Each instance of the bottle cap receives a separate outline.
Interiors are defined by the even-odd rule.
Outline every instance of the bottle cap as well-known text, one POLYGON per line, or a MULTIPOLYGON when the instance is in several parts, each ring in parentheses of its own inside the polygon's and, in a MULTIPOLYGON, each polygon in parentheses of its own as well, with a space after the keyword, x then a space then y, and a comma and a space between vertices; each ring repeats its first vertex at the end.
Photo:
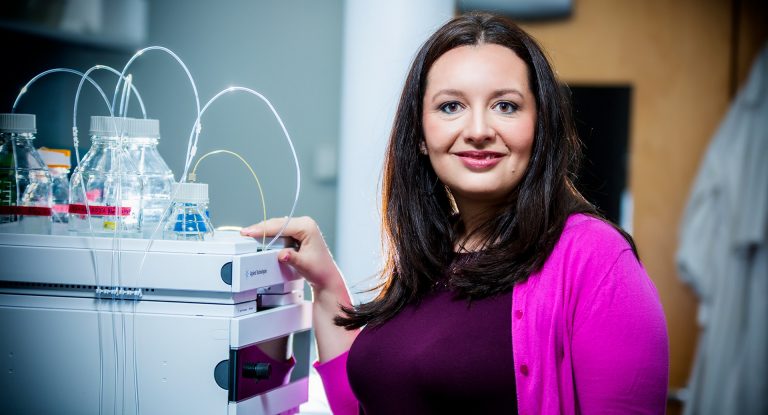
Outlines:
POLYGON ((40 147, 38 152, 45 163, 49 168, 71 168, 71 152, 67 149, 53 149, 45 147, 40 147))
POLYGON ((91 135, 114 137, 118 135, 131 138, 153 138, 160 139, 159 128, 159 120, 153 119, 143 119, 101 116, 92 116, 91 119, 90 131, 91 135))
POLYGON ((32 114, 0 113, 0 132, 15 133, 36 133, 36 116, 32 114))
POLYGON ((208 195, 208 183, 192 183, 186 182, 184 183, 174 183, 172 192, 173 200, 184 203, 208 203, 209 200, 208 195))

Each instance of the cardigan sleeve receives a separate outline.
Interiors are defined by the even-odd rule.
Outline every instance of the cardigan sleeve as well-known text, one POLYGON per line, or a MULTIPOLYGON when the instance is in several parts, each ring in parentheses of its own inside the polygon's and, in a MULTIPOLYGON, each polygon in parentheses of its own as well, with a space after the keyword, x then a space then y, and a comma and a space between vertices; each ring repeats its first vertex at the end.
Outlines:
POLYGON ((348 350, 340 355, 323 363, 315 362, 314 366, 321 378, 331 410, 334 415, 357 415, 359 412, 359 404, 352 391, 349 382, 346 369, 348 354, 348 350))
POLYGON ((665 412, 668 380, 669 356, 668 338, 663 310, 655 287, 632 251, 627 249, 619 254, 616 260, 602 277, 596 276, 579 299, 573 316, 572 361, 577 404, 582 414, 661 414, 665 412))

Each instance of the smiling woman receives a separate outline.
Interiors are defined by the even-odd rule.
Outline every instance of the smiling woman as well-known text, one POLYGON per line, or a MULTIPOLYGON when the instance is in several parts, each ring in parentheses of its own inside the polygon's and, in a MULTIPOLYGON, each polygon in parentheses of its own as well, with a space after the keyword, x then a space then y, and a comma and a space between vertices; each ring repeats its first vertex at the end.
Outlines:
MULTIPOLYGON (((299 240, 299 250, 285 249, 279 257, 307 278, 313 289, 313 316, 320 361, 318 367, 334 414, 522 413, 541 414, 613 413, 664 413, 668 365, 667 331, 657 292, 639 261, 631 237, 599 215, 571 183, 578 159, 578 142, 568 102, 543 51, 530 36, 508 20, 494 15, 473 13, 454 18, 429 38, 419 51, 407 76, 387 150, 382 188, 384 243, 387 256, 379 294, 373 301, 353 307, 344 281, 312 219, 291 221, 285 233, 299 240)), ((285 220, 274 219, 245 229, 244 234, 258 237, 275 234, 285 220)))
MULTIPOLYGON (((500 205, 517 185, 525 173, 530 157, 536 123, 536 101, 529 87, 527 68, 524 62, 508 48, 493 43, 458 47, 442 55, 433 65, 428 75, 423 107, 424 151, 440 181, 448 187, 468 230, 476 227, 469 222, 485 220, 484 216, 494 210, 492 204, 500 205)), ((478 246, 478 242, 470 241, 469 246, 478 246)))

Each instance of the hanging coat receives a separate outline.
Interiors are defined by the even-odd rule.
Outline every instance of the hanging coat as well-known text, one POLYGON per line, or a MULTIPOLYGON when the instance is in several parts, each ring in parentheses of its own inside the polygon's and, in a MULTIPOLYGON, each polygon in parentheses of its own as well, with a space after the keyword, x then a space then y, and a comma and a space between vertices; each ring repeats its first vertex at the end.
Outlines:
POLYGON ((683 217, 677 261, 681 278, 691 286, 700 299, 698 320, 701 330, 685 406, 685 415, 728 414, 768 414, 768 255, 766 245, 768 230, 768 46, 765 46, 752 68, 747 83, 738 94, 711 142, 699 170, 683 217))

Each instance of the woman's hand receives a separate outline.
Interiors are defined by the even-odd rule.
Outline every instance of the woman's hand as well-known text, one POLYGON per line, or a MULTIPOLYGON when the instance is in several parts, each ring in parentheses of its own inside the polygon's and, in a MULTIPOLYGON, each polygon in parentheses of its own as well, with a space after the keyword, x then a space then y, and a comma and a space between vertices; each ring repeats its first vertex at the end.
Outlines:
MULTIPOLYGON (((282 235, 294 238, 299 244, 298 249, 285 248, 278 255, 278 260, 288 264, 307 280, 312 288, 313 298, 313 326, 317 340, 319 361, 323 363, 336 357, 349 350, 359 330, 347 330, 334 324, 334 317, 342 313, 341 307, 352 307, 351 299, 341 273, 336 265, 315 221, 309 217, 291 218, 282 235)), ((275 218, 241 229, 241 235, 258 238, 275 236, 285 222, 287 218, 275 218)))
MULTIPOLYGON (((314 220, 308 217, 298 217, 290 220, 282 235, 293 238, 298 242, 299 249, 285 248, 278 254, 278 259, 290 265, 302 276, 308 281, 314 290, 321 290, 339 284, 343 284, 343 280, 320 231, 314 220)), ((258 238, 275 236, 287 219, 283 218, 274 218, 263 222, 249 226, 241 230, 241 235, 258 238)))

